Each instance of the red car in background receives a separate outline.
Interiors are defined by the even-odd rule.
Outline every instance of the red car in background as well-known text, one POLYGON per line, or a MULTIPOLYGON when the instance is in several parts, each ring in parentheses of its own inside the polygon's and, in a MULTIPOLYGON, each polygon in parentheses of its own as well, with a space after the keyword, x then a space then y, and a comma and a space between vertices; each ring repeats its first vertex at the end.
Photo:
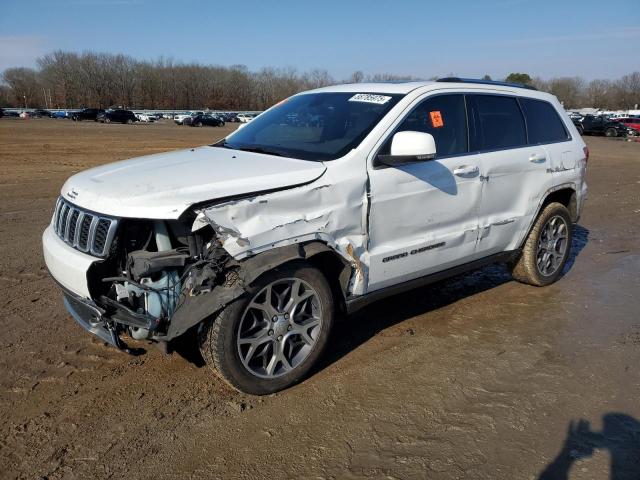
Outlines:
POLYGON ((628 127, 633 129, 637 132, 640 133, 640 118, 632 117, 629 117, 625 118, 619 118, 614 120, 618 121, 628 127))

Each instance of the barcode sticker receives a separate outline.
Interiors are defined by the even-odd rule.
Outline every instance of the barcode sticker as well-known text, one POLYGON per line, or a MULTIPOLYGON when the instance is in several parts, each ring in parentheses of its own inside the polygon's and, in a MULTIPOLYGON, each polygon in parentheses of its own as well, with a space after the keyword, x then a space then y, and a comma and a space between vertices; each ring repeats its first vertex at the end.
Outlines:
POLYGON ((392 97, 388 96, 372 94, 359 93, 350 98, 348 101, 353 102, 359 102, 379 104, 381 105, 387 103, 392 97))

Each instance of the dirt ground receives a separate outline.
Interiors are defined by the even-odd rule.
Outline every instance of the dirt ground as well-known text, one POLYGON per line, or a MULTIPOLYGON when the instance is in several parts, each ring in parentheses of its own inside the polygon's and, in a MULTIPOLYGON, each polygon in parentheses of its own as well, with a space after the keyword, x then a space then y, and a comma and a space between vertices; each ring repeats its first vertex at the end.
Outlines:
POLYGON ((475 273, 374 304, 336 326, 330 350, 317 372, 300 386, 268 397, 251 397, 231 391, 215 378, 186 343, 180 353, 167 356, 152 348, 142 357, 129 357, 90 337, 65 314, 60 292, 44 269, 40 239, 64 179, 78 170, 122 158, 204 144, 222 136, 231 129, 178 127, 170 123, 127 126, 52 120, 1 120, 0 134, 0 478, 92 479, 97 478, 297 478, 640 479, 640 144, 587 136, 591 154, 588 176, 589 198, 575 237, 567 275, 551 287, 537 288, 514 283, 502 266, 488 267, 475 273))

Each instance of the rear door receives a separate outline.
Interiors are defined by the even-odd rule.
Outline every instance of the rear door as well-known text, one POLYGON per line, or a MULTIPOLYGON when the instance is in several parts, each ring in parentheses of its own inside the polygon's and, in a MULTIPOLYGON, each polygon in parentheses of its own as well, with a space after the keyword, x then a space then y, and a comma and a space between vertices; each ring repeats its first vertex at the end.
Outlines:
POLYGON ((551 184, 553 171, 549 152, 543 145, 530 145, 527 139, 526 119, 516 96, 492 94, 473 94, 467 96, 470 128, 470 149, 480 152, 480 165, 482 185, 482 192, 478 215, 479 220, 478 253, 486 256, 515 248, 524 231, 528 229, 531 220, 538 206, 541 194, 547 190, 551 184))

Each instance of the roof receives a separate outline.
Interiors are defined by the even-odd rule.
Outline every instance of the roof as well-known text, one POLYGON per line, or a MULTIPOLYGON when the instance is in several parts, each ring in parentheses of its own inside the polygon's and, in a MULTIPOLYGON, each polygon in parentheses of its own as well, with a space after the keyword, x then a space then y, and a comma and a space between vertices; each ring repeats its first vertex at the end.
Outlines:
POLYGON ((547 100, 557 101, 554 96, 546 92, 525 88, 518 84, 509 84, 498 82, 471 81, 463 79, 459 81, 446 80, 441 82, 431 81, 392 82, 341 84, 329 86, 305 92, 299 94, 326 92, 365 93, 392 94, 398 94, 405 95, 417 89, 421 89, 424 92, 435 90, 490 91, 508 93, 514 95, 523 96, 547 100))
POLYGON ((365 83, 339 84, 312 90, 315 92, 321 92, 323 91, 332 92, 374 93, 406 94, 417 88, 436 84, 436 82, 430 81, 414 81, 412 82, 377 82, 365 83))

